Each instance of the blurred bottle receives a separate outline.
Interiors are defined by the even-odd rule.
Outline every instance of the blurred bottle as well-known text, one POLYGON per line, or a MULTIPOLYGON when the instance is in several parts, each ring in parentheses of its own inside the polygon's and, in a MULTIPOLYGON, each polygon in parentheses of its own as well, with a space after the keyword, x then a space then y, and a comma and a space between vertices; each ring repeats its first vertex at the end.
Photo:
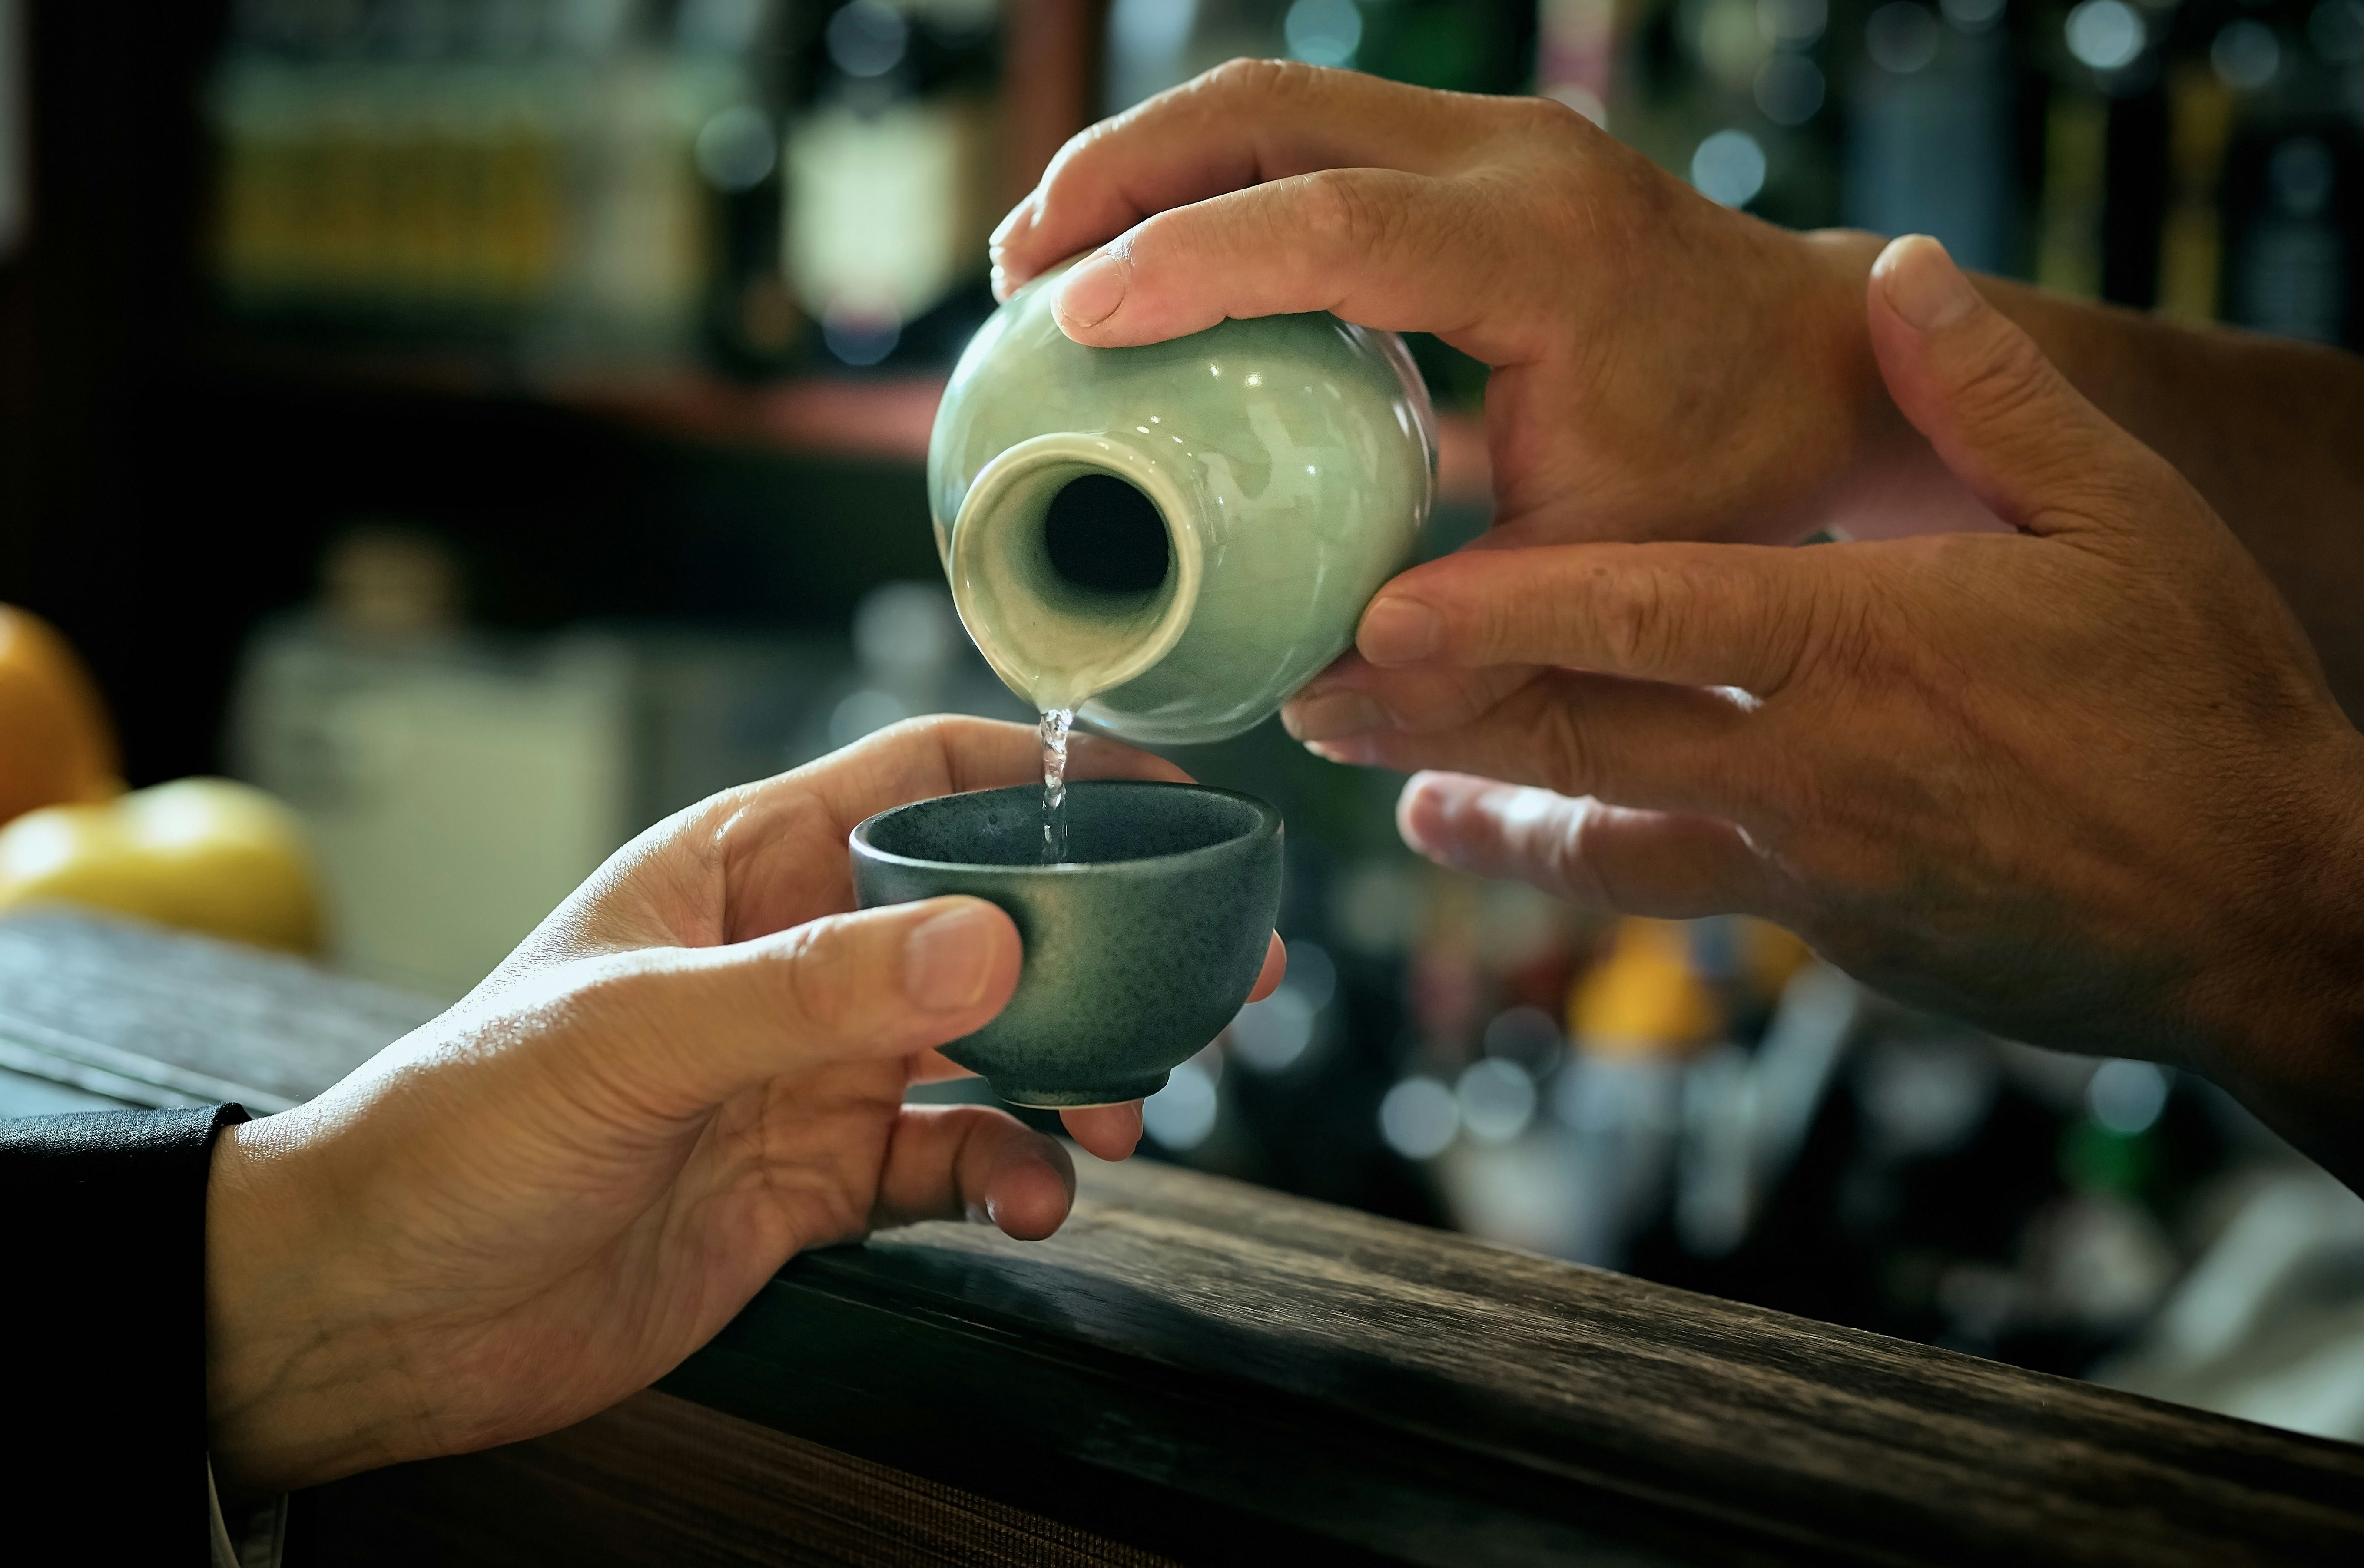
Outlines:
POLYGON ((211 264, 226 304, 257 320, 329 325, 352 335, 492 347, 567 361, 679 360, 697 349, 719 237, 732 238, 715 201, 761 179, 743 110, 761 114, 766 93, 754 63, 779 0, 486 0, 463 6, 421 0, 240 0, 207 91, 207 116, 218 145, 211 264))
POLYGON ((806 346, 808 322, 788 289, 781 267, 783 199, 781 105, 786 103, 794 63, 787 0, 681 0, 675 19, 675 46, 686 70, 702 78, 698 95, 708 109, 693 142, 696 169, 710 194, 712 234, 706 320, 706 345, 718 365, 742 374, 759 374, 789 365, 806 346))
POLYGON ((2356 280, 2359 145, 2355 117, 2364 102, 2364 6, 2354 0, 2201 0, 2138 6, 2126 0, 2080 0, 2034 39, 2051 77, 2038 280, 2046 285, 2197 321, 2220 317, 2265 330, 2330 342, 2349 341, 2356 280))
POLYGON ((2233 116, 2233 94, 2206 61, 2183 51, 2168 66, 2170 190, 2160 242, 2158 308, 2164 317, 2196 324, 2218 319, 2223 275, 2223 226, 2218 202, 2233 116))
POLYGON ((632 673, 628 653, 612 638, 579 634, 526 642, 493 638, 463 623, 460 564, 440 539, 405 528, 369 524, 348 531, 327 555, 318 605, 265 624, 249 642, 233 694, 230 746, 240 775, 276 794, 297 814, 318 856, 337 962, 362 974, 453 997, 475 983, 640 824, 631 820, 632 673))
POLYGON ((2142 18, 2124 0, 2084 0, 2063 19, 2046 15, 2031 28, 2030 47, 2045 69, 2047 81, 2034 278, 2043 287, 2079 298, 2098 298, 2102 292, 2103 212, 2106 186, 2109 100, 2098 75, 2130 64, 2147 45, 2142 18))
MULTIPOLYGON (((2205 111, 2175 67, 2181 22, 2173 5, 2134 4, 2129 0, 2080 0, 2062 13, 2036 11, 2024 41, 2048 80, 2037 282, 2061 292, 2147 308, 2157 301, 2161 285, 2164 237, 2181 172, 2205 161, 2205 126, 2193 126, 2190 117, 2205 111), (2185 130, 2174 129, 2178 112, 2184 114, 2185 130)), ((2188 267, 2194 259, 2187 253, 2176 264, 2188 267)))
POLYGON ((1572 1137, 1569 1153, 1574 1173, 1561 1255, 1600 1266, 1622 1267, 1634 1237, 1662 1217, 1671 1198, 1689 1067, 1719 1039, 1725 1021, 1716 995, 1693 957, 1691 928, 1683 922, 1621 919, 1600 961, 1575 981, 1567 995, 1566 1020, 1570 1056, 1549 1082, 1551 1111, 1572 1137))
MULTIPOLYGON (((753 94, 743 55, 726 50, 683 51, 646 0, 547 0, 545 52, 564 131, 566 215, 553 308, 537 327, 533 347, 541 355, 630 362, 686 360, 700 343, 713 252, 713 210, 697 168, 696 139, 715 116, 753 94)), ((698 26, 697 16, 715 7, 684 5, 685 32, 693 37, 753 36, 760 14, 698 26)))
POLYGON ((1826 64, 1833 35, 1827 0, 1682 0, 1645 13, 1627 54, 1632 69, 1613 85, 1611 113, 1619 135, 1723 205, 1742 207, 1791 227, 1817 227, 1835 221, 1840 209, 1835 109, 1826 64))
POLYGON ((992 86, 997 39, 993 0, 854 0, 825 11, 786 148, 785 273, 797 304, 820 323, 825 361, 865 369, 891 359, 947 359, 990 306, 979 285, 992 211, 992 86), (958 322, 929 320, 965 286, 970 296, 958 322))
POLYGON ((2223 309, 2230 322, 2280 335, 2354 347, 2364 342, 2364 320, 2355 303, 2364 284, 2364 143, 2357 126, 2364 106, 2364 6, 2352 0, 2321 0, 2312 6, 2280 5, 2227 16, 2207 41, 2209 65, 2233 99, 2233 128, 2225 158, 2222 202, 2224 245, 2223 309))
POLYGON ((1861 23, 1862 52, 1849 77, 1844 206, 1846 223, 1888 235, 1919 231, 1938 237, 1964 266, 1985 271, 2008 271, 2017 248, 2015 109, 2017 92, 2002 0, 1946 0, 1941 5, 1889 0, 1871 7, 1861 23))
POLYGON ((1116 113, 1232 58, 1288 58, 1449 91, 1511 93, 1580 87, 1600 99, 1606 80, 1605 56, 1614 6, 1604 0, 1114 0, 1109 10, 1104 82, 1106 112, 1116 113), (1548 64, 1537 57, 1539 28, 1558 30, 1548 64))
POLYGON ((1566 104, 1599 126, 1610 126, 1611 106, 1619 95, 1617 8, 1614 0, 1541 0, 1537 7, 1535 92, 1566 104))

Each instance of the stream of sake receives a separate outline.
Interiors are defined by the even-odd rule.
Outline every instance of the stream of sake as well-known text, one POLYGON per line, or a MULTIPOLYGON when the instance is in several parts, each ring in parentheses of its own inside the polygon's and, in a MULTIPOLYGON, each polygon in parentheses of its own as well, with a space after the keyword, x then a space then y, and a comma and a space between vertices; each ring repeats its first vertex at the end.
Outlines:
POLYGON ((1062 863, 1067 859, 1066 773, 1069 738, 1076 715, 1074 707, 1060 707, 1043 710, 1038 730, 1041 745, 1043 789, 1042 864, 1062 863))

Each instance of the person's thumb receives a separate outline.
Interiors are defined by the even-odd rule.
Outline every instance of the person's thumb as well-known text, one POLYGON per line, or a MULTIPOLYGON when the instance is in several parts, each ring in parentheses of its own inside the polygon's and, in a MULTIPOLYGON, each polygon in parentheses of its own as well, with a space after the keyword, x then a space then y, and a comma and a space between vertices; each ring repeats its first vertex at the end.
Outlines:
POLYGON ((1021 964, 1021 942, 1010 917, 991 903, 973 897, 948 897, 827 917, 759 940, 714 947, 649 951, 574 985, 574 1043, 587 1081, 623 1089, 636 1110, 664 1116, 695 1116, 741 1089, 784 1073, 847 1061, 890 1059, 929 1050, 975 1031, 998 1013, 1015 989, 1021 964))
POLYGON ((1943 462, 2004 522, 2035 534, 2067 533, 2124 513, 2107 503, 2124 497, 2127 477, 2147 473, 2158 461, 2085 399, 2017 325, 1989 303, 1935 239, 1916 234, 1891 241, 1872 267, 1868 304, 1870 335, 1889 391, 1906 417, 1929 439, 1943 462))

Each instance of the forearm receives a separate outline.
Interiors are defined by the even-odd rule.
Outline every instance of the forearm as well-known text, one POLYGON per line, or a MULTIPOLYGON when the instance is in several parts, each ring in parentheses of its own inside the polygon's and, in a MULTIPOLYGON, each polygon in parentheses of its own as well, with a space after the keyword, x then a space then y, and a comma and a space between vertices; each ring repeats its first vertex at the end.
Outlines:
POLYGON ((2199 1066, 2276 1130, 2358 1192, 2364 1193, 2364 742, 2351 737, 2322 768, 2292 768, 2292 777, 2258 794, 2277 798, 2259 814, 2312 821, 2314 828, 2290 836, 2269 887, 2257 888, 2248 940, 2224 943, 2213 970, 2202 975, 2185 1001, 2200 1039, 2199 1066))
POLYGON ((206 1389, 208 1447, 224 1498, 250 1498, 307 1485, 426 1451, 405 1428, 403 1400, 388 1396, 403 1361, 384 1326, 332 1288, 340 1271, 301 1197, 307 1185, 287 1126, 299 1113, 229 1129, 214 1147, 206 1216, 206 1389))
POLYGON ((2324 662, 2335 695, 2351 717, 2364 716, 2364 618, 2355 608, 2364 598, 2364 360, 2340 351, 2232 330, 2184 328, 2134 311, 2062 299, 2022 284, 1985 279, 1983 291, 2028 331, 2083 393, 2122 427, 2170 461, 2217 510, 2291 604, 2324 662))

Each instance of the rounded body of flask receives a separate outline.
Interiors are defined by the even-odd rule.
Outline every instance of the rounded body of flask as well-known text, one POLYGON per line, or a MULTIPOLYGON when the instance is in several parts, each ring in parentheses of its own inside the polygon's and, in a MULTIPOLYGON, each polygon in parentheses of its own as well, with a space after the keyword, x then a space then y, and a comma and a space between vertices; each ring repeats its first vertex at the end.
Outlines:
POLYGON ((961 357, 938 413, 929 458, 929 495, 937 541, 964 623, 998 674, 1042 710, 1074 706, 1093 728, 1140 743, 1219 740, 1258 723, 1352 643, 1360 613, 1381 584, 1413 562, 1434 490, 1435 422, 1423 385, 1399 339, 1316 313, 1230 321, 1184 339, 1139 348, 1089 349, 1066 339, 1052 315, 1056 272, 1029 283, 984 326, 961 357))

